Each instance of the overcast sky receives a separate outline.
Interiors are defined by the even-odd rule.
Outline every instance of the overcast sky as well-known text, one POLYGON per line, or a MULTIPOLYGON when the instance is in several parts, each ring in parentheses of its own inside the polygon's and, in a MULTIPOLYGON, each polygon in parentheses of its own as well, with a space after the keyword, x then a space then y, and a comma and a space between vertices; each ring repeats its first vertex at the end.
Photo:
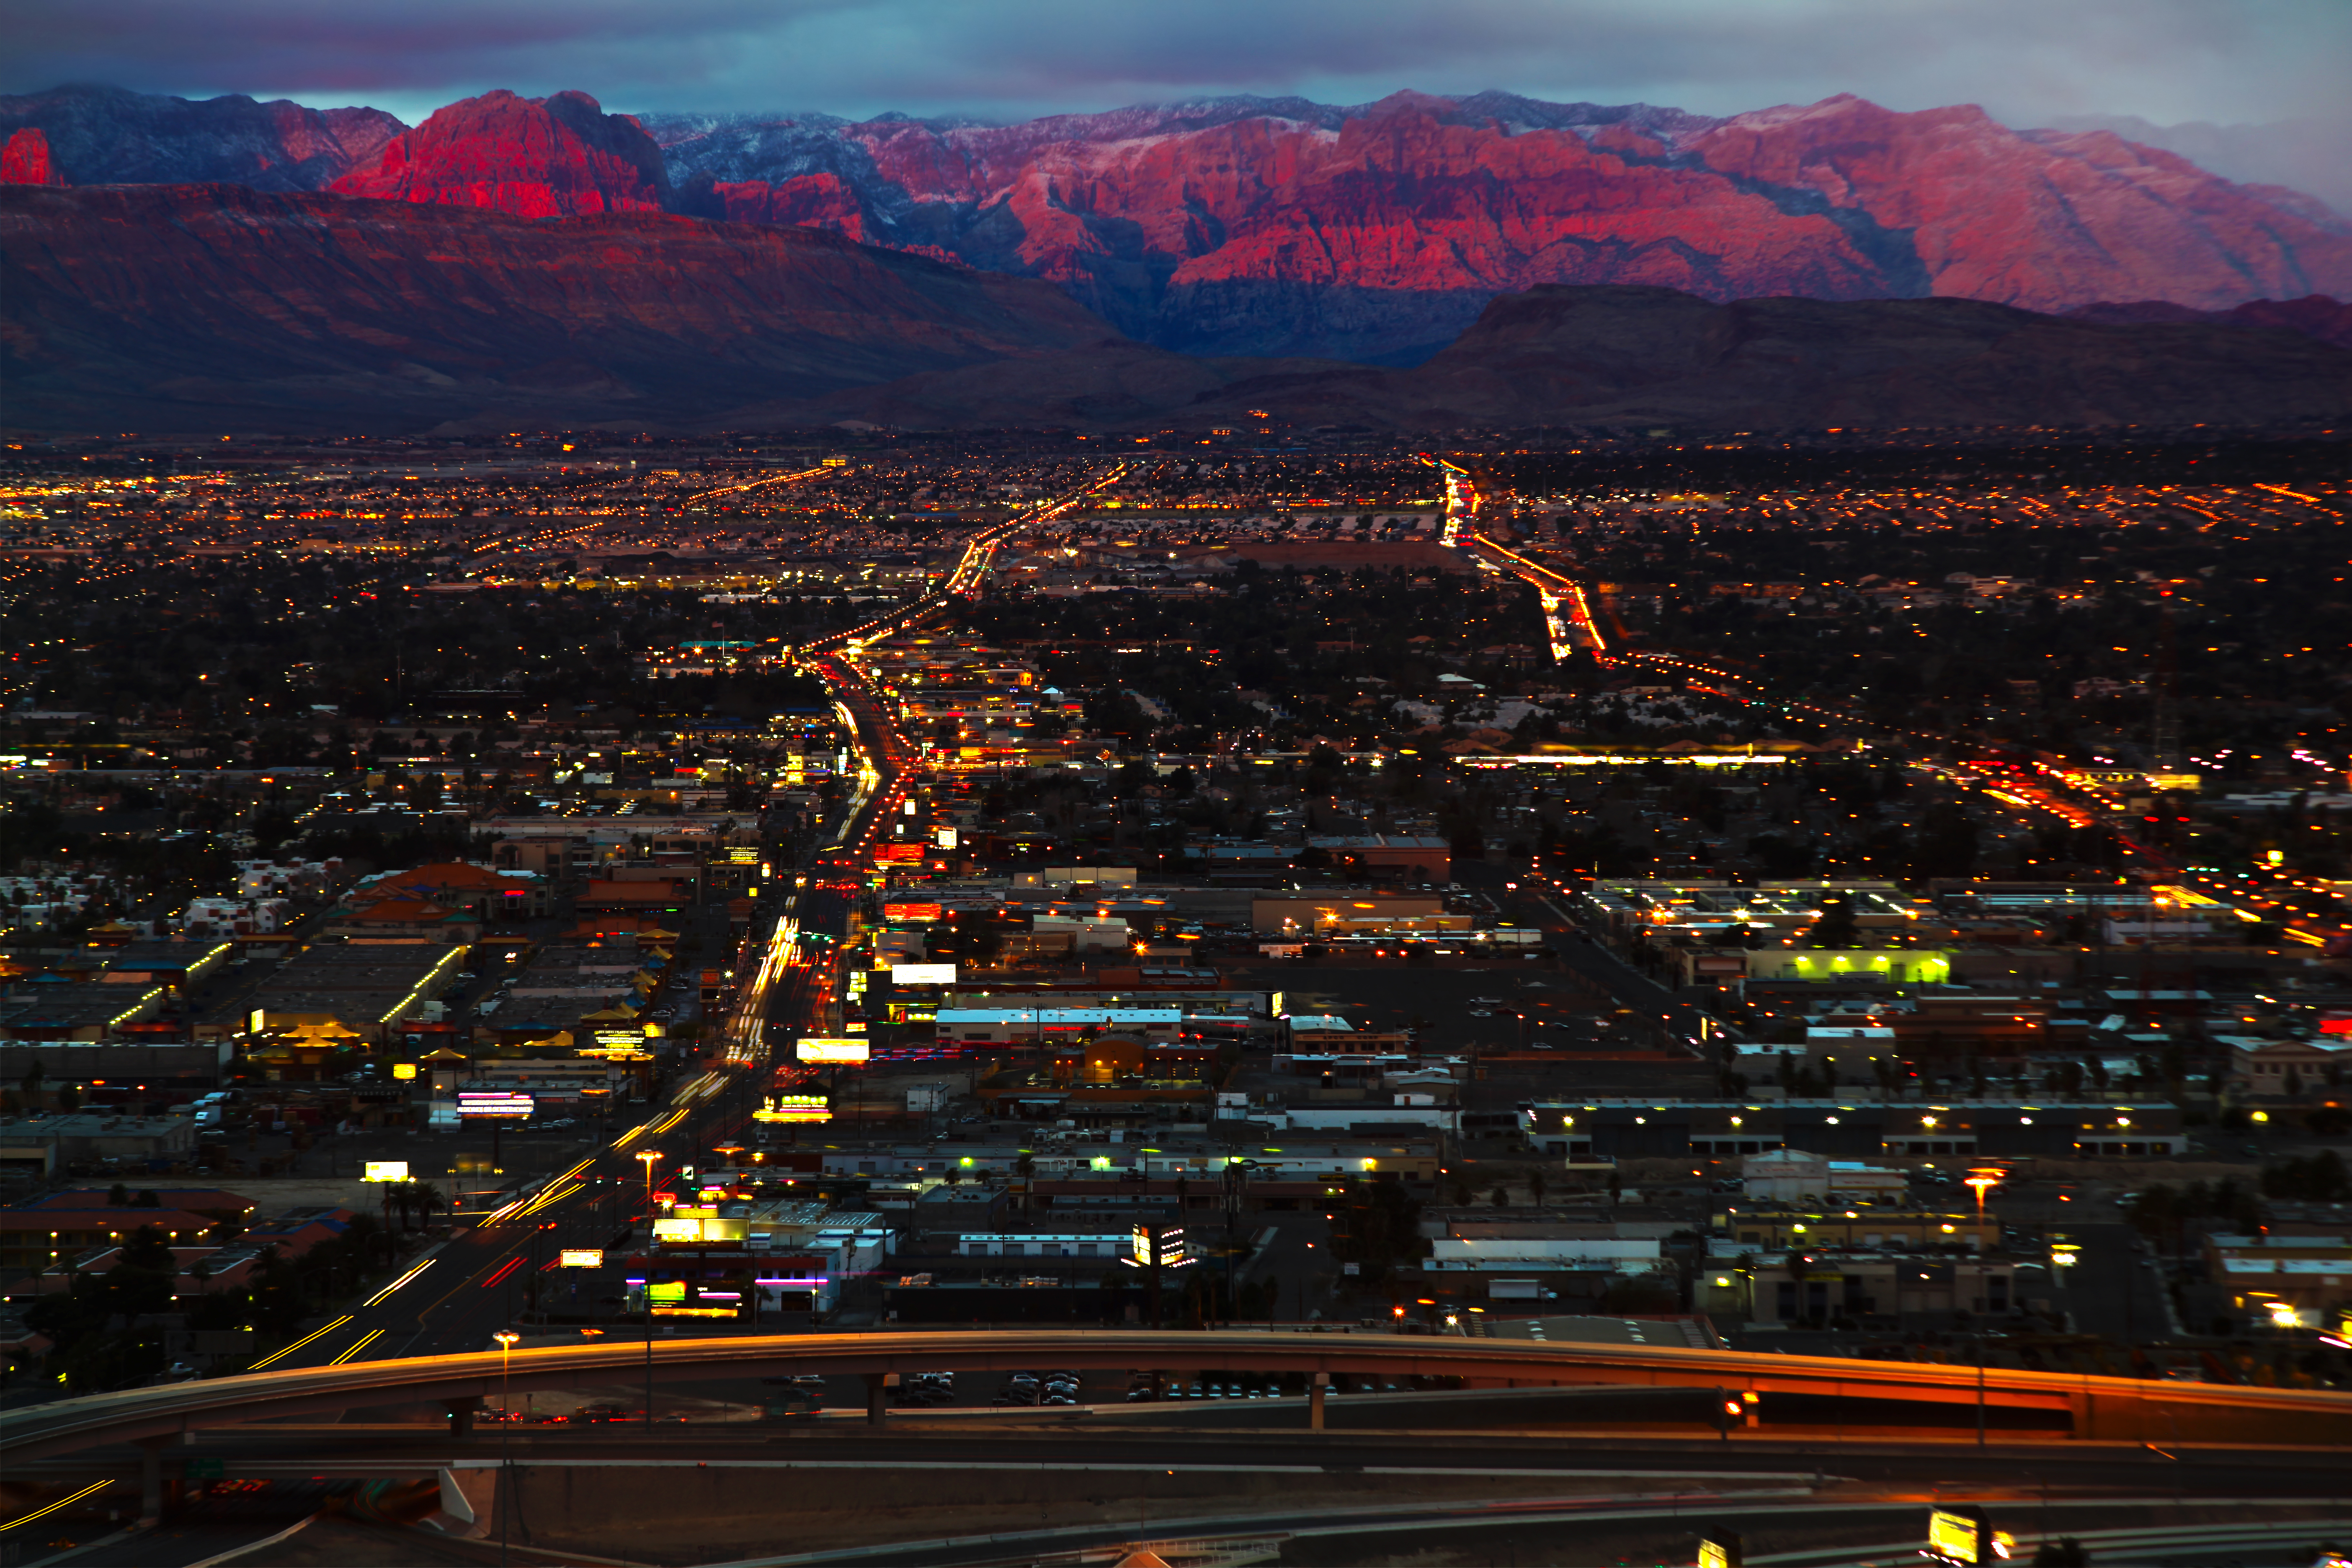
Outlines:
POLYGON ((533 95, 580 88, 616 110, 814 109, 859 117, 890 110, 1006 118, 1233 92, 1296 93, 1339 104, 1370 100, 1403 87, 1448 95, 1495 88, 1554 100, 1647 101, 1718 114, 1852 91, 1900 110, 1972 101, 2021 126, 2075 113, 2137 114, 2154 121, 2262 121, 2341 110, 2352 68, 2352 0, 0 0, 0 89, 20 92, 81 79, 194 97, 236 91, 324 106, 367 102, 415 121, 441 103, 498 86, 533 95))

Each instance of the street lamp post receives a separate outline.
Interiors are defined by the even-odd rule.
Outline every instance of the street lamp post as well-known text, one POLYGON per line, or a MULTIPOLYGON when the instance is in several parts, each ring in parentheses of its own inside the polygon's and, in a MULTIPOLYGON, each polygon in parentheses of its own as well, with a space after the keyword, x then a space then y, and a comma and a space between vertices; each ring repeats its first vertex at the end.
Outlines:
MULTIPOLYGON (((1979 1228, 1978 1240, 1981 1256, 1988 1191, 2000 1184, 2002 1173, 1990 1168, 1973 1170, 1964 1182, 1975 1194, 1979 1228)), ((1980 1325, 1976 1335, 1978 1355, 1977 1444, 1979 1448, 1986 1447, 1986 1369, 1987 1349, 1985 1331, 1980 1325)))
POLYGON ((1978 1223, 1981 1228, 1986 1217, 1986 1202, 1989 1190, 2000 1184, 2001 1173, 1989 1169, 1973 1170, 1964 1183, 1973 1190, 1976 1201, 1978 1223))
POLYGON ((493 1335, 501 1351, 501 1454, 499 1509, 501 1568, 508 1563, 511 1518, 515 1504, 510 1458, 510 1436, 511 1418, 509 1366, 511 1347, 519 1341, 519 1334, 511 1330, 500 1330, 493 1335))
POLYGON ((635 1156, 644 1164, 646 1182, 646 1210, 648 1228, 646 1276, 640 1294, 645 1321, 646 1425, 649 1430, 653 1421, 653 1337, 650 1260, 652 1257, 653 1195, 652 1191, 654 1167, 664 1157, 656 1150, 639 1151, 635 1156))

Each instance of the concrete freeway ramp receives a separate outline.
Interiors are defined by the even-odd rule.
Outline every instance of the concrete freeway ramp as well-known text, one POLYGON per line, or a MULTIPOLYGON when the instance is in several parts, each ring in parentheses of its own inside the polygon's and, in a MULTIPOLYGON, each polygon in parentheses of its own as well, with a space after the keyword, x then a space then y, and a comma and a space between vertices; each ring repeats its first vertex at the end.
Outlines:
POLYGON ((1609 1385, 1687 1388, 2060 1413, 2070 1437, 2166 1444, 2203 1442, 2352 1447, 2352 1396, 2337 1393, 2172 1384, 2004 1369, 1990 1370, 1646 1345, 1576 1345, 1388 1334, 1270 1331, 1200 1332, 1043 1330, 751 1336, 630 1343, 607 1337, 574 1347, 517 1351, 508 1365, 497 1352, 413 1358, 268 1373, 91 1396, 0 1414, 0 1464, 216 1426, 390 1404, 430 1403, 467 1411, 509 1381, 516 1393, 595 1382, 679 1382, 812 1373, 867 1377, 878 1419, 886 1375, 922 1371, 1000 1372, 1039 1368, 1220 1370, 1463 1379, 1471 1387, 1609 1385))

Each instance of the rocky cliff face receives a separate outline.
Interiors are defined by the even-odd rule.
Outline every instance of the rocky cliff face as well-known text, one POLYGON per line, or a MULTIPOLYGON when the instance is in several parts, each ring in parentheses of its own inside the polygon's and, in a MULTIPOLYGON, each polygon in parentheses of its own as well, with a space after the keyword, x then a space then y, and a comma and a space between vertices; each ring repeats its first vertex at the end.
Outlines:
POLYGON ((1489 298, 1546 283, 1662 285, 1718 300, 1782 294, 1830 300, 1943 295, 2059 311, 2099 300, 2152 299, 2213 311, 2252 299, 2352 291, 2352 225, 2294 193, 2236 185, 2108 132, 2012 132, 1971 107, 1902 115, 1850 97, 1717 121, 1646 106, 1549 105, 1494 94, 1463 101, 1403 93, 1359 110, 1256 99, 982 128, 890 119, 855 124, 822 120, 651 121, 683 191, 828 179, 824 204, 793 198, 803 221, 1056 281, 1139 338, 1198 353, 1321 353, 1411 363, 1465 330, 1489 298))
POLYGON ((12 132, 0 149, 0 184, 14 184, 58 185, 65 183, 55 171, 44 132, 37 127, 26 127, 12 132))
POLYGON ((283 100, 263 103, 239 95, 196 101, 78 84, 36 94, 0 96, 0 133, 37 129, 47 143, 56 174, 69 185, 226 182, 262 190, 317 190, 369 158, 406 127, 392 115, 366 107, 318 110, 283 100))
POLYGON ((604 114, 595 100, 577 91, 530 100, 502 90, 444 107, 420 126, 386 142, 373 161, 340 177, 329 187, 339 194, 432 204, 490 208, 529 218, 588 216, 610 212, 658 212, 669 205, 669 189, 659 150, 633 118, 604 114))
POLYGON ((1901 115, 1845 94, 1816 105, 1741 115, 1687 141, 1709 170, 1769 189, 1813 192, 1837 212, 1864 214, 1881 231, 1906 234, 1935 295, 2000 301, 2039 310, 2061 310, 2098 300, 2162 299, 2204 310, 2224 309, 2248 300, 2344 290, 2352 279, 2352 224, 2325 221, 2324 209, 2291 210, 2257 189, 2231 184, 2170 153, 2128 142, 2110 132, 2010 132, 1971 105, 1901 115))
POLYGON ((918 373, 1071 348, 1110 337, 1109 328, 1051 286, 862 247, 826 232, 632 213, 535 221, 481 208, 184 185, 86 189, 0 186, 0 370, 9 387, 9 421, 19 427, 162 430, 385 429, 621 423, 653 429, 717 416, 737 405, 814 395, 918 373))
POLYGON ((1533 126, 1463 114, 1452 101, 1406 94, 1349 114, 1286 103, 1283 112, 1129 112, 997 128, 945 128, 897 119, 851 125, 704 129, 667 149, 687 186, 707 167, 753 174, 760 147, 795 172, 826 161, 856 209, 815 219, 883 243, 945 250, 975 266, 1050 278, 1139 338, 1192 352, 1417 357, 1453 339, 1493 295, 1544 280, 1658 282, 1729 296, 1784 291, 1843 298, 1924 290, 1925 279, 1865 222, 1793 211, 1675 157, 1654 132, 1712 123, 1662 111, 1576 110, 1612 119, 1533 126))

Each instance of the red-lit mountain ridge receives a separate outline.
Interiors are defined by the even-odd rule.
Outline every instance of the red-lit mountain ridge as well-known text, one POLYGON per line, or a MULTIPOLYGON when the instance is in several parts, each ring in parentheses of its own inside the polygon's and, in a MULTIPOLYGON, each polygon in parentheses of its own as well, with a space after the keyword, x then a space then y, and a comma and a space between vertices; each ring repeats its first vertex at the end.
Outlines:
POLYGON ((530 218, 666 210, 670 195, 659 150, 630 117, 607 115, 584 93, 564 92, 539 100, 498 91, 443 108, 423 124, 389 141, 370 163, 346 174, 329 187, 338 194, 464 206, 487 207, 530 218))
POLYGON ((1900 114, 1847 96, 1717 120, 1646 105, 1549 104, 1493 92, 1456 100, 1407 93, 1349 109, 1297 100, 1230 99, 986 127, 900 117, 607 115, 582 93, 530 101, 502 92, 449 106, 412 132, 372 110, 317 111, 234 98, 191 104, 99 88, 0 100, 0 130, 45 129, 55 176, 71 184, 197 177, 491 207, 528 216, 662 208, 710 218, 826 227, 871 244, 1052 280, 1135 337, 1193 353, 1316 354, 1412 363, 1459 335, 1490 298, 1544 283, 1665 285, 1716 300, 1782 295, 1839 300, 1946 295, 2059 312, 2108 301, 2158 302, 2205 312, 2315 294, 2352 297, 2352 225, 2315 199, 2279 187, 2237 184, 2107 132, 2011 131, 1969 106, 1900 114))
POLYGON ((682 202, 744 219, 822 224, 880 244, 949 252, 979 266, 1050 278, 1139 338, 1198 353, 1307 353, 1409 361, 1454 338, 1493 296, 1546 282, 1664 284, 1717 300, 1783 294, 1830 300, 1944 295, 2058 311, 2099 301, 2156 300, 2210 311, 2258 299, 2352 292, 2352 224, 2293 191, 2235 184, 2107 132, 2011 132, 1969 106, 1900 114, 1848 96, 1717 121, 1664 110, 1400 95, 1355 111, 1298 104, 1202 106, 987 128, 912 122, 700 121, 647 116, 682 202))

